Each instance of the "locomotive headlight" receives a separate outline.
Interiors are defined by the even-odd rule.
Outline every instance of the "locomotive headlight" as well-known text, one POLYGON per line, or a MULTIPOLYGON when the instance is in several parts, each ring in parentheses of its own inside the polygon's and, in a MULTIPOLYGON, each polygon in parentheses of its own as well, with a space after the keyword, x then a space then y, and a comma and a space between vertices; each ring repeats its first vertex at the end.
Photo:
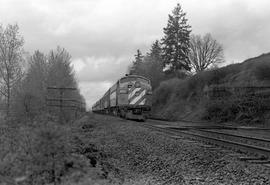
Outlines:
POLYGON ((140 82, 137 81, 135 84, 135 87, 138 88, 141 86, 140 82))

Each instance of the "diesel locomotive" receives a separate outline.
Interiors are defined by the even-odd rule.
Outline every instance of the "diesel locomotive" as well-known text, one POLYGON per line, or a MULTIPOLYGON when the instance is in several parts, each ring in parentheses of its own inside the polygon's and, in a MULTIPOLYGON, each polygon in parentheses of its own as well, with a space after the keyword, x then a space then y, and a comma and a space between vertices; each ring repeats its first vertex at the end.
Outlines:
POLYGON ((126 75, 120 79, 110 88, 108 90, 92 107, 92 111, 98 113, 110 114, 128 119, 145 120, 149 115, 151 108, 152 100, 152 90, 150 80, 142 76, 136 75, 126 75))

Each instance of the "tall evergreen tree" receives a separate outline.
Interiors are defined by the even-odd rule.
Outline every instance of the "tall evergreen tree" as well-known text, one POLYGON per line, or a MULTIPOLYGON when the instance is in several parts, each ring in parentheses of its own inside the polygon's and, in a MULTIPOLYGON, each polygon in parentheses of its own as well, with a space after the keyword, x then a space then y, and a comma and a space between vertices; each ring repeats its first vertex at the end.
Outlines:
POLYGON ((188 57, 189 47, 189 41, 191 29, 191 26, 187 24, 186 13, 184 13, 182 8, 180 4, 177 4, 177 5, 172 12, 172 15, 169 15, 168 23, 167 24, 166 28, 164 28, 164 32, 165 36, 162 39, 163 48, 162 46, 163 53, 164 65, 170 66, 169 67, 170 72, 175 72, 180 69, 190 70, 190 66, 188 57))
MULTIPOLYGON (((48 72, 47 83, 48 87, 68 87, 77 88, 78 86, 77 82, 75 78, 75 74, 72 66, 71 65, 71 56, 67 50, 63 48, 59 47, 57 47, 57 49, 50 52, 48 56, 48 63, 49 67, 48 72)), ((79 101, 83 100, 83 99, 80 94, 79 90, 66 91, 61 95, 60 95, 58 90, 51 90, 50 92, 49 90, 47 96, 51 98, 58 98, 62 96, 61 98, 66 99, 74 99, 79 101)), ((58 115, 63 116, 64 120, 71 120, 73 116, 72 112, 74 112, 70 109, 64 109, 62 113, 61 114, 61 110, 58 115)), ((59 109, 56 107, 52 107, 51 111, 54 112, 54 108, 59 109)), ((69 105, 75 104, 73 103, 69 103, 69 105)))
POLYGON ((146 77, 151 80, 152 88, 154 89, 159 86, 159 84, 164 78, 163 67, 162 50, 160 42, 157 39, 152 45, 149 52, 144 57, 142 54, 139 49, 135 55, 135 59, 131 68, 130 69, 130 73, 128 74, 133 74, 140 75, 146 77))
POLYGON ((47 82, 48 80, 48 86, 63 87, 77 87, 77 83, 74 76, 74 72, 72 67, 71 64, 71 56, 67 50, 58 46, 56 50, 53 50, 49 52, 48 58, 49 68, 48 73, 48 77, 47 82))
POLYGON ((157 60, 161 61, 162 59, 162 50, 160 42, 157 40, 152 44, 150 51, 150 53, 148 53, 148 57, 149 56, 157 60))
POLYGON ((136 54, 134 55, 135 57, 135 61, 132 63, 136 66, 139 66, 143 61, 143 56, 140 50, 138 49, 136 54))
POLYGON ((145 76, 149 78, 151 82, 152 86, 153 90, 154 89, 159 86, 159 84, 163 79, 164 77, 163 68, 162 51, 160 43, 157 39, 152 45, 150 51, 145 59, 145 65, 144 69, 146 70, 145 76))
POLYGON ((140 74, 140 69, 143 62, 143 59, 144 57, 139 49, 138 49, 136 54, 134 55, 135 57, 135 61, 134 59, 133 64, 131 68, 129 73, 132 74, 140 74))

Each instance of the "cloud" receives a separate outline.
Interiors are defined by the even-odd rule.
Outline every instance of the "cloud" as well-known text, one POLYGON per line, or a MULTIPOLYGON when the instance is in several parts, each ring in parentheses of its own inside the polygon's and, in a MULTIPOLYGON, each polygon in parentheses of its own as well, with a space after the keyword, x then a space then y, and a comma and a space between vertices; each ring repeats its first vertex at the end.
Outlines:
POLYGON ((270 31, 270 25, 267 23, 270 18, 270 13, 267 9, 270 5, 270 1, 264 0, 257 1, 247 0, 221 0, 213 2, 209 0, 204 2, 203 8, 199 10, 200 3, 196 5, 197 0, 191 0, 187 6, 191 24, 193 28, 193 33, 200 34, 210 33, 224 46, 225 56, 228 63, 233 61, 237 62, 241 62, 246 59, 269 51, 270 40, 265 39, 270 31))
POLYGON ((91 109, 92 105, 100 98, 104 95, 106 91, 110 88, 113 83, 105 81, 101 82, 81 82, 79 83, 79 87, 81 90, 81 94, 85 97, 88 110, 89 109, 91 109))
MULTIPOLYGON (((29 0, 20 1, 22 0, 2 0, 0 11, 0 17, 5 19, 1 20, 4 24, 18 22, 26 41, 25 48, 31 52, 36 49, 41 49, 47 52, 50 49, 55 47, 55 45, 60 45, 67 48, 75 58, 87 55, 89 56, 96 55, 102 56, 107 55, 122 55, 122 53, 130 53, 138 48, 146 49, 148 45, 156 39, 159 39, 162 33, 162 24, 159 24, 160 21, 166 22, 167 16, 162 16, 167 14, 166 9, 162 8, 164 1, 146 1, 140 0, 136 1, 116 0, 112 1, 104 0, 78 0, 74 1, 68 0, 46 0, 48 1, 37 0, 33 1, 29 0), (157 11, 149 11, 154 8, 157 11)), ((173 1, 166 5, 168 6, 175 4, 173 1)))
POLYGON ((130 64, 129 57, 121 56, 123 57, 96 57, 92 56, 92 57, 79 58, 75 59, 72 62, 72 66, 73 64, 75 70, 77 79, 81 82, 86 82, 88 81, 97 83, 106 81, 110 82, 114 82, 121 77, 124 76, 127 71, 127 69, 130 64))
POLYGON ((79 81, 79 85, 82 94, 85 98, 87 103, 88 109, 121 77, 124 76, 130 63, 129 56, 115 57, 97 57, 91 56, 93 57, 89 57, 79 58, 72 60, 72 64, 76 73, 76 77, 79 81))

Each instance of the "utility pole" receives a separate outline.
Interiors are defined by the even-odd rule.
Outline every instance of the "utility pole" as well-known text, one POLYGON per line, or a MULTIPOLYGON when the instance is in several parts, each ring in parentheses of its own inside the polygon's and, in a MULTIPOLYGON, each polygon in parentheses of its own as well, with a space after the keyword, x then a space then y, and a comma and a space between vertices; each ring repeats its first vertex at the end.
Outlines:
POLYGON ((55 90, 59 92, 59 97, 57 98, 46 98, 47 106, 58 107, 59 107, 59 121, 62 125, 63 121, 63 115, 64 117, 63 109, 64 107, 69 108, 77 108, 77 106, 71 105, 64 105, 64 102, 77 102, 81 103, 80 101, 73 99, 64 99, 63 96, 65 91, 72 91, 77 90, 77 88, 67 87, 47 87, 47 90, 55 90), (55 104, 53 104, 49 103, 52 102, 59 102, 55 104))

